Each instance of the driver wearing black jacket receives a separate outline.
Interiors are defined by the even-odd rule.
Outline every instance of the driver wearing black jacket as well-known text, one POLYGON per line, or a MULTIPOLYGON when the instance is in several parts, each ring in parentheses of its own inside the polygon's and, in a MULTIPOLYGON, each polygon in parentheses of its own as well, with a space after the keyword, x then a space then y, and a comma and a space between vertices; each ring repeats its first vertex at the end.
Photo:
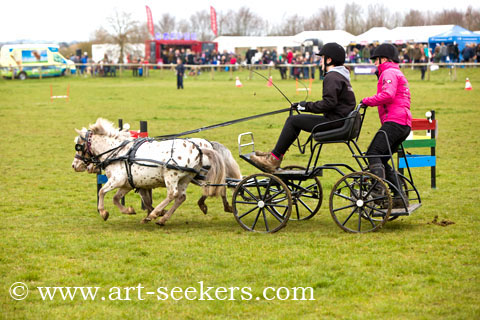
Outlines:
MULTIPOLYGON (((336 43, 326 43, 318 54, 322 57, 326 73, 323 83, 323 93, 322 100, 314 102, 305 102, 293 103, 291 107, 296 110, 309 112, 315 114, 299 114, 288 117, 275 147, 270 153, 258 152, 249 158, 268 172, 274 172, 279 168, 285 153, 298 136, 301 130, 311 132, 314 127, 322 123, 347 117, 349 113, 353 110, 356 104, 355 96, 350 83, 350 75, 348 70, 343 65, 345 61, 345 51, 343 47, 336 43), (321 113, 324 115, 315 115, 321 113)), ((343 126, 343 121, 334 123, 323 126, 317 131, 324 131, 343 126)))

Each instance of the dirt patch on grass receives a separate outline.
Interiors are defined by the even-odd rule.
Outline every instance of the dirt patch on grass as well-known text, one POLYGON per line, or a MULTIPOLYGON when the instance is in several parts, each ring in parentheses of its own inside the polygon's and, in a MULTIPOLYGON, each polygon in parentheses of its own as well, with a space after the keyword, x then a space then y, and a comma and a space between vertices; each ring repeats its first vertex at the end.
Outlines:
POLYGON ((445 219, 442 219, 440 222, 438 219, 438 215, 436 215, 432 221, 427 223, 428 224, 433 224, 438 225, 444 227, 450 225, 455 224, 455 222, 445 219))

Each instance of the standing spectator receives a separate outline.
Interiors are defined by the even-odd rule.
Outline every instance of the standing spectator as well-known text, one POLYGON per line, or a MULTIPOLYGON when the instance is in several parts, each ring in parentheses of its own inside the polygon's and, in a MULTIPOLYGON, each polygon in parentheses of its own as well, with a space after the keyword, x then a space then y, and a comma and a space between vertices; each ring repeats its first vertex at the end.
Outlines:
POLYGON ((80 61, 83 65, 80 68, 81 74, 84 74, 86 69, 86 65, 88 62, 88 53, 86 52, 84 52, 84 54, 81 59, 80 61))
POLYGON ((454 62, 459 62, 459 56, 460 52, 459 51, 458 45, 455 41, 454 43, 454 62))
MULTIPOLYGON (((421 55, 419 61, 417 62, 423 64, 427 63, 427 59, 425 53, 425 52, 422 47, 421 50, 421 55)), ((426 67, 427 69, 426 65, 422 65, 420 66, 421 76, 421 80, 424 80, 425 77, 426 67)), ((427 47, 426 45, 425 47, 427 47)))
POLYGON ((447 51, 449 62, 453 63, 454 61, 454 52, 455 48, 454 47, 454 43, 452 43, 447 46, 447 51))
POLYGON ((366 45, 362 50, 362 56, 363 62, 368 63, 370 62, 371 53, 370 49, 370 45, 366 45))
POLYGON ((131 62, 131 63, 135 65, 132 66, 132 75, 133 77, 137 77, 138 75, 138 66, 134 64, 138 63, 137 62, 137 60, 135 56, 131 62))
POLYGON ((440 45, 437 43, 435 47, 433 56, 433 60, 435 63, 439 63, 441 58, 440 53, 440 45))
POLYGON ((467 44, 463 50, 462 51, 463 62, 470 62, 471 60, 474 56, 474 51, 471 45, 472 44, 467 44))
POLYGON ((480 42, 476 47, 475 56, 476 54, 476 62, 479 63, 480 63, 480 42))
POLYGON ((446 62, 447 52, 447 48, 444 42, 442 42, 440 46, 440 58, 441 62, 445 63, 446 62))
POLYGON ((184 89, 183 84, 183 79, 185 71, 185 67, 184 66, 181 58, 178 58, 177 61, 177 65, 175 68, 177 75, 177 89, 184 89))
POLYGON ((280 76, 281 74, 281 79, 283 80, 287 79, 287 71, 285 66, 283 66, 285 63, 285 59, 286 55, 285 50, 283 53, 278 56, 277 62, 279 66, 280 76))

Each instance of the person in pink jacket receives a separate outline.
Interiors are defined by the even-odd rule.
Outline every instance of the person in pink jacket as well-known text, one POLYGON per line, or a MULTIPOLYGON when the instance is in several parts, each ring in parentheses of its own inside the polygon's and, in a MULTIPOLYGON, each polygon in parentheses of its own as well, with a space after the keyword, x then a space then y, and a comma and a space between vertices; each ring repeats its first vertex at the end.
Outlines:
MULTIPOLYGON (((377 106, 380 119, 382 125, 373 139, 366 153, 369 161, 369 168, 372 173, 383 179, 387 180, 397 187, 398 185, 394 169, 388 163, 390 157, 384 155, 389 155, 389 147, 392 153, 395 153, 400 145, 408 136, 411 130, 412 118, 410 107, 411 98, 407 79, 401 71, 398 65, 399 61, 397 48, 390 44, 385 43, 376 48, 371 58, 374 62, 378 69, 378 73, 377 94, 373 96, 362 99, 361 103, 368 106, 377 106)), ((398 193, 394 189, 394 196, 398 193)))

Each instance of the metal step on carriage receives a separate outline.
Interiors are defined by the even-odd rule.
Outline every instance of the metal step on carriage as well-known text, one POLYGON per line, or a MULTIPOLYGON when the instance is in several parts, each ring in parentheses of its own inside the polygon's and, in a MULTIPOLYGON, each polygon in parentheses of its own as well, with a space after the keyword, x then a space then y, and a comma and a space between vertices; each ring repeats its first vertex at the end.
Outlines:
MULTIPOLYGON (((407 162, 408 177, 395 171, 396 183, 377 177, 368 170, 368 156, 361 151, 357 143, 362 127, 367 108, 360 104, 345 118, 334 121, 345 121, 342 127, 326 131, 319 131, 321 126, 333 123, 329 121, 314 128, 303 148, 299 147, 302 154, 308 146, 311 155, 306 166, 290 166, 282 168, 271 174, 266 172, 249 159, 255 152, 253 134, 249 132, 240 134, 238 138, 239 157, 262 171, 245 177, 240 181, 227 181, 228 187, 235 187, 232 199, 235 219, 244 229, 255 232, 272 233, 284 228, 289 220, 308 220, 318 212, 322 204, 323 191, 320 179, 324 170, 334 170, 342 176, 334 185, 329 196, 329 211, 336 224, 345 231, 355 233, 364 233, 378 230, 388 221, 394 220, 401 216, 408 216, 421 206, 420 194, 414 184, 411 172, 407 162), (325 144, 345 143, 359 167, 358 171, 344 163, 330 163, 318 165, 321 150, 325 144), (395 201, 403 204, 393 208, 393 194, 400 198, 395 201), (249 149, 249 153, 244 153, 244 149, 249 149), (378 192, 372 192, 375 188, 378 192)), ((391 150, 384 156, 389 158, 393 168, 396 168, 391 150)), ((380 131, 376 134, 384 134, 387 139, 385 132, 380 131)))

